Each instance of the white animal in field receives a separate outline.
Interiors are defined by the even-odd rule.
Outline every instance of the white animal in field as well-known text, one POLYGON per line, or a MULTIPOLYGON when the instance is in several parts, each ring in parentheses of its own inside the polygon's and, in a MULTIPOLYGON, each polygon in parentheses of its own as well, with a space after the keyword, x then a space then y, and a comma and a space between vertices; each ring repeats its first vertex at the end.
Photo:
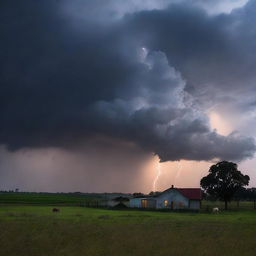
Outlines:
POLYGON ((213 213, 219 213, 219 208, 218 207, 214 207, 212 210, 213 213))

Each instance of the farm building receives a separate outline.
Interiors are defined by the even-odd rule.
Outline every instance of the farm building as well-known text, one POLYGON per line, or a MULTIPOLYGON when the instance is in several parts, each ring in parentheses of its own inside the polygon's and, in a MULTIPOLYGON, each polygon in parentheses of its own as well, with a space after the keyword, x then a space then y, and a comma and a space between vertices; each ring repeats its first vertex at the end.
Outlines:
POLYGON ((100 201, 99 204, 100 206, 107 207, 129 207, 129 199, 128 195, 127 197, 122 196, 119 196, 115 197, 111 197, 105 200, 100 201))
POLYGON ((135 208, 148 208, 165 209, 163 208, 172 209, 191 209, 195 210, 200 209, 201 205, 201 199, 202 195, 201 190, 200 188, 176 188, 172 187, 166 190, 155 196, 147 197, 142 197, 134 198, 130 199, 130 207, 135 208))

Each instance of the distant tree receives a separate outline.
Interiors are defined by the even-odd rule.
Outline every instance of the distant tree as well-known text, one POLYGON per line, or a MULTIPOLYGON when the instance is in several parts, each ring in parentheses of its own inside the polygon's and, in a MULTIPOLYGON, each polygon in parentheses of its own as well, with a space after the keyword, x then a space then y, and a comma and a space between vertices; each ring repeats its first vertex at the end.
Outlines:
POLYGON ((236 200, 256 200, 256 188, 248 188, 248 189, 241 187, 243 188, 241 188, 235 193, 234 198, 236 200))
POLYGON ((205 192, 216 199, 221 200, 225 202, 225 209, 227 209, 227 204, 232 198, 236 192, 244 186, 248 185, 250 179, 248 175, 243 175, 237 168, 237 164, 227 161, 223 161, 211 166, 209 170, 209 174, 201 179, 201 186, 205 192))
POLYGON ((156 191, 152 191, 148 194, 151 196, 155 196, 160 194, 162 192, 156 191))
POLYGON ((129 201, 129 198, 121 196, 114 198, 113 200, 117 202, 122 203, 129 201))
POLYGON ((140 197, 144 196, 144 194, 139 192, 135 192, 137 193, 133 193, 133 197, 140 197))

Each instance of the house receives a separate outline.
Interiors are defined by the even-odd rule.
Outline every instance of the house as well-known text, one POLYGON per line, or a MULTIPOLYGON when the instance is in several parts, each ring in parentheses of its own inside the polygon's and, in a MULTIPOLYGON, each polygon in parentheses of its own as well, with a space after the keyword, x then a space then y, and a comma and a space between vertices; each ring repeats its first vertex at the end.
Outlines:
POLYGON ((132 208, 149 208, 151 209, 156 208, 156 199, 152 197, 146 196, 143 197, 133 198, 130 199, 130 205, 128 205, 132 208))
POLYGON ((130 208, 134 208, 167 209, 189 209, 196 210, 200 209, 201 205, 202 193, 200 188, 176 188, 172 186, 172 187, 162 192, 155 196, 142 197, 134 198, 130 199, 130 208))

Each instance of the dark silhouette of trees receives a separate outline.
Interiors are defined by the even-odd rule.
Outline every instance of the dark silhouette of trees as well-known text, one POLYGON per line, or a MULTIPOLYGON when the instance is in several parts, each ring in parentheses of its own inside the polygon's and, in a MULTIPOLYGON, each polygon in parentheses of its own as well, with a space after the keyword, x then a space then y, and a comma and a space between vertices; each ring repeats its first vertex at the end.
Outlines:
POLYGON ((133 197, 140 197, 144 196, 144 194, 140 192, 135 192, 137 193, 133 193, 133 197))
POLYGON ((256 188, 247 188, 247 189, 243 187, 241 188, 235 193, 234 198, 236 200, 243 200, 252 201, 256 200, 256 188))
POLYGON ((217 199, 221 200, 225 202, 225 208, 227 211, 227 204, 233 197, 236 192, 244 186, 248 185, 250 179, 248 175, 243 175, 237 168, 237 164, 230 162, 226 161, 222 161, 210 167, 208 175, 202 178, 200 184, 204 191, 209 195, 217 199))
POLYGON ((149 194, 149 196, 156 196, 160 194, 162 192, 156 191, 151 191, 149 194))

